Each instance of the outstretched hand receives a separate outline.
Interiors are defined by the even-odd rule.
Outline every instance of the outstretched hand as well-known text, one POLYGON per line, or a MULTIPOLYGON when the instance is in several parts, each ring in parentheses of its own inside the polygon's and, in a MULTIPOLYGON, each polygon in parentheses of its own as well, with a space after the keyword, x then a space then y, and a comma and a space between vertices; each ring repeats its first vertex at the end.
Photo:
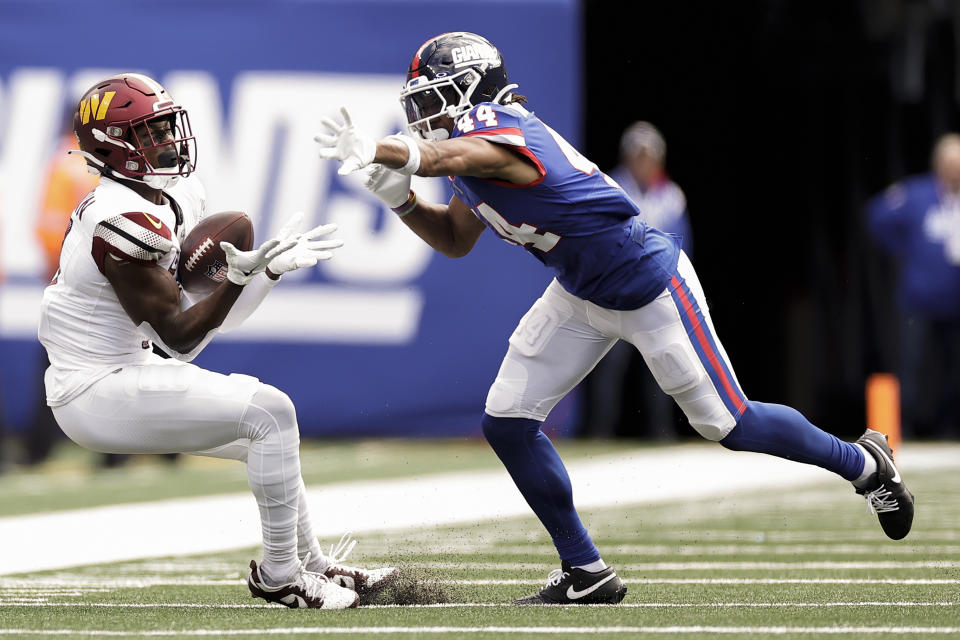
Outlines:
POLYGON ((265 270, 268 263, 283 252, 288 250, 296 244, 296 240, 291 238, 286 240, 276 237, 263 243, 258 249, 249 251, 241 251, 229 242, 224 241, 219 243, 225 254, 228 268, 227 279, 236 284, 242 286, 248 284, 253 277, 265 270))
POLYGON ((321 122, 331 133, 318 133, 313 139, 321 146, 319 154, 321 158, 341 160, 341 165, 338 171, 339 175, 347 175, 372 163, 376 153, 376 140, 371 136, 356 129, 346 108, 342 106, 340 110, 343 120, 343 124, 329 118, 322 118, 321 122))
POLYGON ((302 218, 302 214, 295 214, 291 222, 296 219, 296 224, 292 226, 289 222, 284 228, 289 237, 295 240, 295 244, 272 260, 267 266, 268 276, 279 276, 290 271, 302 268, 315 266, 319 261, 327 260, 333 257, 333 250, 343 246, 343 239, 316 240, 321 237, 332 233, 338 229, 338 225, 332 223, 318 226, 304 233, 292 234, 302 218))

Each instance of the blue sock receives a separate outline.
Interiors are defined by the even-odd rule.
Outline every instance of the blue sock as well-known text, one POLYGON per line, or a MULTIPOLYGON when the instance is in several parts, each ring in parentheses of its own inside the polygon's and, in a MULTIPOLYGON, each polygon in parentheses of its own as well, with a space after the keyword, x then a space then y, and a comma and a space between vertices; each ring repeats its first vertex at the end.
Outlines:
POLYGON ((750 401, 746 410, 735 427, 720 443, 729 449, 765 453, 787 459, 818 466, 838 474, 845 479, 851 481, 857 478, 863 470, 864 460, 861 450, 854 444, 842 441, 811 424, 801 413, 787 406, 750 401))
POLYGON ((600 559, 600 554, 580 520, 573 504, 571 482, 562 461, 549 439, 540 429, 540 422, 530 419, 493 417, 485 413, 482 422, 485 437, 508 471, 524 498, 550 534, 561 558, 574 566, 581 566, 600 559))

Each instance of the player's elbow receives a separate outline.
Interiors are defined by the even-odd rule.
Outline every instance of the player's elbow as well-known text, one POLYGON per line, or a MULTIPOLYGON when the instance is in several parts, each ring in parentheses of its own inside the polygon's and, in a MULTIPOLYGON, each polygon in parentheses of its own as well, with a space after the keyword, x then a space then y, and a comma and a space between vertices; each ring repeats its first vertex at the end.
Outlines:
MULTIPOLYGON (((461 232, 453 234, 450 240, 447 244, 441 251, 446 257, 453 258, 461 258, 469 254, 476 244, 480 233, 465 232, 461 232)), ((479 228, 482 231, 484 227, 479 228)))
POLYGON ((202 340, 203 336, 182 336, 174 334, 163 335, 159 334, 161 339, 166 346, 180 354, 186 354, 190 352, 198 346, 202 340))
POLYGON ((201 326, 174 321, 166 321, 156 319, 148 322, 164 345, 180 354, 187 354, 197 347, 203 340, 207 332, 203 330, 201 326))
POLYGON ((451 258, 461 258, 467 255, 472 250, 472 245, 468 246, 453 244, 439 249, 440 253, 446 257, 451 258))

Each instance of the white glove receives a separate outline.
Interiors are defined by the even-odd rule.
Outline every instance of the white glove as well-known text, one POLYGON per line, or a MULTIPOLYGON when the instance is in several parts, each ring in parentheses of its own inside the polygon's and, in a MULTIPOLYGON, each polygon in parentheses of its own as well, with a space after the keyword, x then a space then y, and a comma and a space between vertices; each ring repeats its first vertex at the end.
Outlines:
POLYGON ((365 178, 363 186, 392 209, 402 206, 409 199, 411 184, 411 176, 378 164, 372 164, 364 169, 365 178))
POLYGON ((263 243, 258 249, 249 251, 241 251, 229 242, 224 241, 219 243, 225 254, 228 268, 227 279, 234 283, 242 286, 248 284, 254 276, 264 271, 269 263, 275 258, 297 244, 297 237, 291 234, 298 224, 302 214, 295 214, 279 234, 274 238, 263 243))
POLYGON ((327 224, 318 226, 304 233, 295 235, 296 242, 294 246, 273 259, 267 267, 270 273, 278 275, 301 268, 315 266, 319 260, 327 260, 333 257, 333 249, 343 246, 343 240, 339 239, 325 240, 316 240, 316 238, 329 234, 337 230, 338 224, 327 224))
POLYGON ((372 163, 375 157, 377 145, 376 140, 368 134, 356 130, 346 108, 342 106, 340 110, 344 121, 342 125, 328 118, 322 118, 321 123, 330 130, 333 134, 317 134, 313 139, 322 146, 319 153, 321 158, 341 160, 341 165, 338 171, 339 175, 347 175, 372 163))

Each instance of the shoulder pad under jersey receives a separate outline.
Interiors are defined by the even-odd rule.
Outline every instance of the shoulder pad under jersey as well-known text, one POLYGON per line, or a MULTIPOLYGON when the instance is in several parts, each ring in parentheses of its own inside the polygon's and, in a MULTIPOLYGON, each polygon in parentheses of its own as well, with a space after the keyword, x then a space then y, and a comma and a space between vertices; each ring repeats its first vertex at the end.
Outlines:
POLYGON ((99 222, 94 229, 92 253, 98 268, 103 272, 103 260, 108 253, 121 260, 144 264, 156 263, 175 246, 171 230, 161 221, 143 212, 129 212, 110 217, 99 222))
POLYGON ((522 113, 507 106, 491 103, 481 103, 459 118, 453 132, 452 137, 482 136, 492 142, 498 142, 515 146, 526 146, 524 135, 521 123, 523 118, 522 113))

